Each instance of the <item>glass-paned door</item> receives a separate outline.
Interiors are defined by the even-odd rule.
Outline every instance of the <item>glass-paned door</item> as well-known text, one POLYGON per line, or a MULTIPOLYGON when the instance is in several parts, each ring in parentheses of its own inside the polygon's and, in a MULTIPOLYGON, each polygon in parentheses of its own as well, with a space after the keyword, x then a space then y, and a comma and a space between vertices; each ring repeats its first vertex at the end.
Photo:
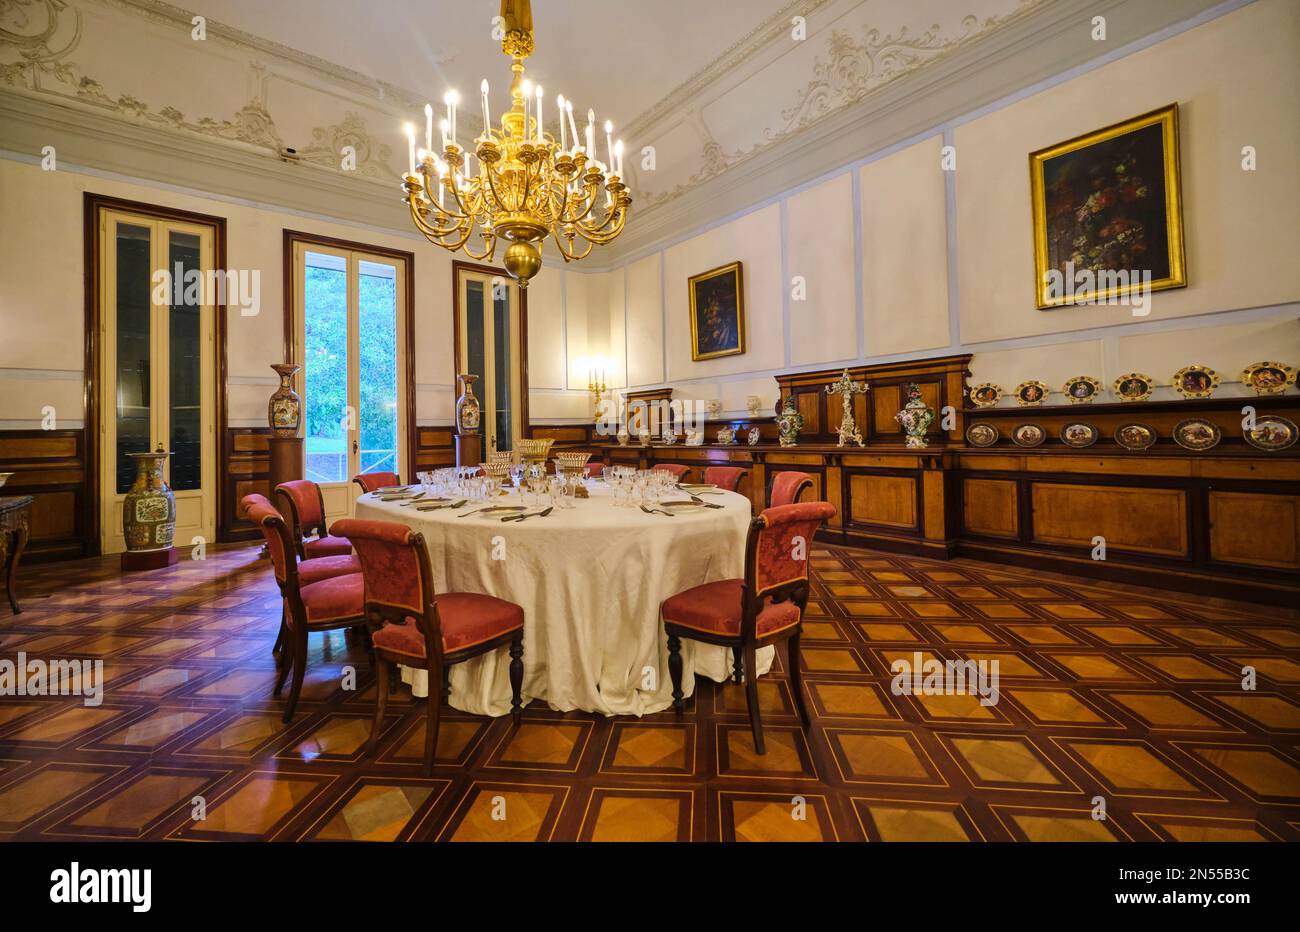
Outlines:
POLYGON ((507 279, 461 268, 458 272, 460 345, 458 349, 458 372, 477 375, 474 387, 483 411, 480 428, 484 451, 507 451, 513 449, 522 427, 516 414, 521 384, 520 374, 518 288, 507 279))
POLYGON ((405 317, 399 311, 399 296, 405 294, 405 262, 362 252, 303 242, 294 242, 296 318, 299 323, 298 352, 303 368, 301 374, 304 409, 304 476, 322 486, 328 517, 349 514, 356 486, 350 485, 352 477, 363 472, 401 472, 405 447, 405 317))
POLYGON ((214 235, 208 226, 107 210, 100 213, 100 324, 102 413, 100 427, 102 474, 101 548, 106 554, 123 551, 122 502, 136 479, 136 466, 129 454, 162 448, 171 452, 163 473, 177 500, 176 546, 188 546, 197 536, 211 542, 215 537, 215 354, 214 235))

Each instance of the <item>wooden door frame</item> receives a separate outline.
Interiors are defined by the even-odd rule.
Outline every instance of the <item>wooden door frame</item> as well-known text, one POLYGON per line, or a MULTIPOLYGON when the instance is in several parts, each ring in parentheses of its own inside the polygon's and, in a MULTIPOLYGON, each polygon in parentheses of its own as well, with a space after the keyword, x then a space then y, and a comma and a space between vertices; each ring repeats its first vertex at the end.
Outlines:
POLYGON ((418 445, 416 407, 417 389, 415 377, 415 256, 413 252, 284 228, 283 233, 283 309, 284 361, 296 362, 296 325, 294 295, 294 247, 298 243, 366 253, 403 262, 405 266, 405 295, 398 313, 404 313, 406 405, 405 429, 407 444, 404 473, 408 481, 413 480, 416 463, 416 449, 418 445))
MULTIPOLYGON (((83 394, 86 470, 86 491, 83 515, 89 555, 101 554, 101 474, 100 394, 101 372, 99 329, 101 325, 99 260, 102 243, 99 231, 101 211, 112 210, 134 213, 157 220, 189 222, 213 227, 214 237, 213 269, 224 273, 227 259, 227 218, 109 196, 86 191, 83 196, 85 300, 85 342, 83 394)), ((227 328, 225 295, 214 296, 215 377, 213 454, 216 458, 215 480, 212 492, 217 540, 222 540, 227 530, 223 525, 222 478, 225 474, 225 437, 227 430, 227 328)))
POLYGON ((460 372, 460 301, 459 274, 462 270, 498 276, 516 285, 519 295, 520 415, 520 438, 532 438, 532 427, 529 418, 528 355, 528 322, 527 318, 528 288, 519 287, 504 269, 488 265, 453 259, 451 281, 453 321, 453 357, 452 410, 455 411, 460 392, 457 383, 460 372))

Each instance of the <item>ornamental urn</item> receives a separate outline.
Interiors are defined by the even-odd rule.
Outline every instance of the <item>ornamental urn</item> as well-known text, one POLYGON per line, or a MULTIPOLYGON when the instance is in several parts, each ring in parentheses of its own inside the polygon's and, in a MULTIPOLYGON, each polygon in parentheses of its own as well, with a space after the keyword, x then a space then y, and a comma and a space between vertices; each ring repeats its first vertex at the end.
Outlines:
POLYGON ((935 416, 934 411, 922 400, 919 388, 915 383, 910 383, 906 389, 908 400, 903 409, 895 414, 895 418, 901 425, 906 435, 906 446, 910 448, 927 448, 926 433, 935 416))
POLYGON ((480 402, 473 393, 472 384, 478 379, 477 375, 467 373, 457 376, 462 384, 462 392, 457 401, 455 412, 455 422, 458 433, 464 435, 477 433, 481 422, 481 409, 480 402))
POLYGON ((280 378, 280 385, 268 401, 268 423, 275 436, 285 438, 297 438, 301 431, 302 409, 300 396, 293 389, 291 379, 302 367, 294 364, 284 363, 270 365, 280 378))
POLYGON ((135 461, 137 471, 133 486, 126 495, 123 504, 123 523, 125 543, 129 552, 142 552, 170 549, 173 543, 176 520, 176 507, 174 495, 163 478, 163 464, 172 453, 163 450, 161 443, 155 452, 125 454, 135 461))
POLYGON ((776 420, 779 431, 779 444, 784 447, 792 447, 796 445, 798 435, 804 424, 804 418, 797 410, 793 397, 785 397, 785 399, 779 415, 776 420))

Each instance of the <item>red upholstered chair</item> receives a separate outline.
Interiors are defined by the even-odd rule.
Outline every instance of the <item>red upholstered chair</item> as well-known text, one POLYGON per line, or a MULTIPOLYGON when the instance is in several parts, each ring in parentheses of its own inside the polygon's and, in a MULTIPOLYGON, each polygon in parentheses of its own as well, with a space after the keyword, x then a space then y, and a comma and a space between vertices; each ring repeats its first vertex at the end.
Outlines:
POLYGON ((352 545, 345 539, 326 535, 325 511, 322 493, 318 485, 310 480, 294 480, 276 485, 275 494, 279 512, 287 520, 299 559, 306 559, 351 555, 352 545), (305 539, 308 534, 316 536, 309 540, 305 539))
POLYGON ((747 470, 740 467, 720 466, 710 466, 705 469, 703 475, 703 483, 708 484, 715 484, 718 488, 730 491, 736 491, 742 478, 747 474, 747 470))
POLYGON ((509 645, 512 716, 517 724, 522 708, 524 612, 519 605, 500 599, 475 593, 435 593, 429 553, 422 535, 397 522, 350 519, 338 521, 331 530, 352 540, 363 567, 365 582, 365 607, 370 623, 378 628, 373 636, 377 666, 377 705, 372 733, 372 748, 377 744, 382 728, 387 696, 388 663, 427 669, 429 686, 425 754, 426 775, 432 772, 442 704, 449 690, 445 685, 445 673, 450 666, 504 646, 509 645))
POLYGON ((363 493, 373 492, 381 488, 393 487, 401 484, 398 474, 391 472, 373 472, 369 473, 363 473, 353 477, 353 481, 359 485, 363 493))
POLYGON ((585 474, 587 478, 596 479, 602 478, 604 468, 607 466, 603 461, 595 461, 585 464, 585 474))
POLYGON ((792 504, 797 502, 802 492, 813 485, 813 478, 809 474, 796 471, 783 471, 775 474, 770 491, 769 507, 773 507, 792 504))
POLYGON ((689 469, 687 465, 660 463, 653 466, 653 469, 671 472, 679 482, 684 478, 689 469))
POLYGON ((291 666, 293 673, 290 695, 283 715, 285 724, 291 720, 301 691, 307 656, 307 635, 312 632, 354 627, 365 624, 363 580, 356 557, 349 556, 324 557, 299 563, 288 528, 280 515, 262 495, 250 495, 243 499, 246 514, 259 528, 265 539, 285 606, 282 618, 284 648, 280 655, 274 695, 279 696, 291 666), (354 572, 342 572, 350 567, 354 572))
POLYGON ((791 683, 802 722, 806 728, 810 723, 803 691, 799 652, 802 617, 809 595, 807 556, 817 529, 836 512, 833 506, 822 501, 771 507, 752 520, 747 539, 744 578, 705 583, 669 598, 661 606, 667 636, 674 708, 679 714, 683 711, 681 637, 732 648, 739 677, 741 655, 755 751, 765 754, 758 700, 755 656, 758 648, 782 639, 786 639, 791 683))

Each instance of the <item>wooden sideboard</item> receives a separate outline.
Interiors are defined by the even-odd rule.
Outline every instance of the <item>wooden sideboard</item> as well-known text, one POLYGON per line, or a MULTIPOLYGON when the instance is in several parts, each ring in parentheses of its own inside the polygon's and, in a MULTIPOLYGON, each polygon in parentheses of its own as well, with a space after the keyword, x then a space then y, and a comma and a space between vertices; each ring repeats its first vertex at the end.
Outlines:
POLYGON ((780 447, 771 417, 727 419, 705 424, 705 445, 617 443, 570 426, 561 446, 590 448, 599 460, 648 468, 657 463, 685 464, 693 481, 710 465, 738 465, 750 471, 742 490, 758 510, 766 506, 774 477, 783 470, 803 471, 814 479, 806 495, 834 503, 837 513, 820 535, 824 541, 940 558, 967 557, 1206 595, 1293 606, 1300 603, 1300 445, 1274 453, 1253 448, 1242 437, 1243 408, 1249 404, 1260 417, 1273 413, 1300 424, 1300 395, 1041 407, 962 407, 968 356, 849 370, 873 389, 855 400, 866 445, 840 448, 832 441, 839 422, 839 398, 825 399, 824 388, 841 370, 777 376, 777 382, 815 429, 794 447, 780 447), (931 406, 955 408, 946 430, 937 417, 927 448, 906 448, 892 413, 902 406, 902 386, 916 380, 931 406), (1175 425, 1187 418, 1205 418, 1220 427, 1222 442, 1206 452, 1187 451, 1171 440, 1175 425), (1160 439, 1146 451, 1126 450, 1113 439, 1116 428, 1133 421, 1155 429, 1160 439), (1076 449, 1059 440, 1061 428, 1075 420, 1093 424, 1101 435, 1093 446, 1076 449), (997 426, 1002 438, 993 446, 978 449, 965 441, 965 427, 982 421, 997 426), (1019 447, 1009 440, 1013 427, 1030 421, 1043 427, 1049 439, 1037 447, 1019 447), (718 427, 740 427, 735 443, 716 443, 718 427), (760 427, 760 443, 749 447, 744 439, 748 426, 760 427))

